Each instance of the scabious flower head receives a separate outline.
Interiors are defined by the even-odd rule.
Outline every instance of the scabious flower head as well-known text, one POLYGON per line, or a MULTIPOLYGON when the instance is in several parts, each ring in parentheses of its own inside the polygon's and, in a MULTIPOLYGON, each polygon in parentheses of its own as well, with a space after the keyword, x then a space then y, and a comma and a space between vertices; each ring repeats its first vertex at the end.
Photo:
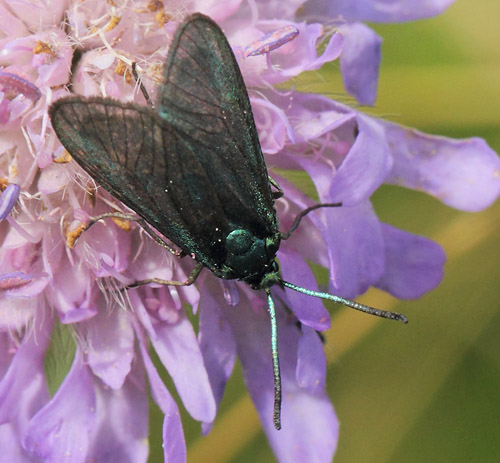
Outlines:
MULTIPOLYGON (((382 9, 383 1, 196 1, 173 7, 159 1, 139 2, 86 0, 68 3, 31 2, 29 10, 21 3, 0 3, 0 405, 0 447, 6 461, 27 462, 145 462, 148 454, 147 381, 152 396, 165 415, 163 433, 165 462, 184 462, 186 450, 178 406, 161 380, 149 354, 149 342, 170 375, 186 410, 209 432, 237 355, 241 362, 245 380, 278 461, 330 462, 336 447, 338 422, 325 390, 326 363, 320 339, 315 332, 330 328, 329 316, 321 301, 275 287, 273 291, 277 304, 284 397, 281 432, 272 428, 273 389, 268 317, 264 295, 240 283, 219 281, 205 270, 193 287, 158 287, 150 285, 124 291, 111 290, 145 278, 185 279, 194 263, 187 258, 180 260, 161 250, 138 226, 116 222, 99 223, 81 235, 89 217, 124 208, 95 184, 61 147, 46 115, 51 102, 70 93, 105 96, 144 103, 129 68, 134 60, 145 87, 154 95, 173 33, 185 14, 201 10, 220 24, 232 45, 247 84, 262 147, 269 166, 307 171, 322 202, 342 202, 342 208, 320 210, 307 216, 289 240, 282 242, 278 255, 284 279, 314 290, 318 287, 306 260, 330 269, 329 291, 351 299, 374 285, 402 298, 416 298, 435 287, 441 279, 444 256, 438 244, 379 222, 370 203, 370 195, 384 182, 424 191, 455 208, 476 212, 490 205, 500 193, 500 162, 482 139, 454 140, 430 135, 370 117, 321 95, 276 90, 273 86, 339 57, 346 89, 365 105, 375 102, 381 39, 360 21, 401 21, 436 15, 452 2, 435 0, 409 8, 404 0, 382 9), (76 343, 72 366, 54 395, 49 395, 43 360, 56 325, 70 326, 76 343), (198 333, 190 323, 185 310, 199 313, 198 333)), ((295 186, 271 171, 286 194, 276 204, 281 230, 287 231, 298 212, 314 203, 295 186)))

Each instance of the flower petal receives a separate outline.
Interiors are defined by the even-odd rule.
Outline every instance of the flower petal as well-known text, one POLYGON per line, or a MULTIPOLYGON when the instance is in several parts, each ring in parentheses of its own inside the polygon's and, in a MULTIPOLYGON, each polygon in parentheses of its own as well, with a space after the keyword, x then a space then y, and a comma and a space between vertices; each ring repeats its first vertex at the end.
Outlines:
POLYGON ((382 39, 371 29, 365 25, 360 23, 348 24, 341 27, 340 31, 344 38, 344 44, 340 58, 340 64, 343 82, 347 92, 356 97, 359 103, 363 105, 373 105, 376 101, 379 67, 381 58, 381 45, 382 39))
MULTIPOLYGON (((207 282, 208 278, 204 276, 203 281, 198 282, 201 293, 201 303, 199 325, 199 341, 201 350, 216 403, 218 405, 222 399, 227 381, 233 370, 236 353, 236 347, 234 337, 230 327, 221 310, 221 306, 227 304, 222 297, 214 298, 213 294, 223 295, 212 277, 210 283, 207 282)), ((203 433, 206 434, 210 428, 210 423, 203 423, 203 433)))
MULTIPOLYGON (((259 6, 259 18, 272 20, 276 18, 292 18, 295 13, 300 6, 307 0, 287 0, 286 2, 280 1, 256 0, 258 1, 254 2, 259 6)), ((242 12, 248 15, 248 13, 244 8, 242 12)))
MULTIPOLYGON (((290 308, 297 317, 300 322, 317 330, 322 331, 330 328, 330 317, 321 300, 286 288, 285 293, 290 304, 290 308)), ((310 268, 299 253, 287 247, 282 246, 278 253, 283 279, 293 283, 315 291, 318 291, 316 280, 310 268)))
POLYGON ((181 309, 177 323, 157 322, 153 323, 156 334, 152 341, 155 350, 171 376, 176 386, 178 392, 186 408, 194 419, 204 422, 211 422, 215 418, 216 404, 202 356, 194 330, 185 314, 181 309))
POLYGON ((89 320, 85 325, 87 343, 89 347, 88 352, 88 363, 94 374, 102 379, 111 389, 118 389, 122 387, 126 377, 130 371, 134 353, 134 334, 130 319, 130 314, 119 308, 110 311, 106 310, 105 302, 102 296, 100 309, 95 317, 89 320))
POLYGON ((325 17, 332 19, 344 18, 348 21, 394 22, 400 22, 409 21, 431 17, 439 14, 454 2, 454 0, 425 0, 417 3, 412 0, 338 0, 334 1, 328 0, 309 0, 300 12, 300 18, 322 18, 324 22, 325 17))
POLYGON ((288 20, 278 19, 267 21, 259 21, 254 28, 248 27, 239 30, 231 40, 239 44, 248 50, 254 43, 254 38, 258 41, 269 32, 292 27, 298 32, 293 39, 268 53, 245 57, 245 51, 238 48, 237 53, 241 59, 240 65, 243 71, 246 84, 251 87, 264 87, 285 81, 305 71, 319 69, 324 63, 332 61, 339 57, 343 46, 343 36, 338 33, 332 34, 323 50, 322 54, 318 56, 318 44, 324 36, 324 30, 322 24, 293 23, 288 20))
POLYGON ((323 236, 327 243, 330 259, 330 285, 332 293, 347 298, 353 298, 364 292, 372 285, 379 281, 384 271, 385 260, 384 245, 380 224, 368 200, 354 207, 344 207, 323 209, 327 224, 327 233, 323 236))
MULTIPOLYGON (((22 21, 12 13, 10 9, 6 8, 3 4, 0 3, 0 8, 1 28, 3 32, 2 37, 19 37, 24 36, 27 32, 26 27, 22 21)), ((1 64, 4 65, 4 63, 1 64)))
POLYGON ((399 298, 406 299, 418 298, 427 292, 433 289, 440 283, 444 272, 443 268, 446 258, 445 254, 440 245, 426 238, 403 231, 386 224, 381 224, 382 232, 384 240, 386 257, 384 274, 376 286, 390 293, 399 298))
MULTIPOLYGON (((49 396, 45 381, 44 368, 44 353, 49 341, 51 322, 48 320, 33 332, 29 331, 25 334, 24 339, 11 360, 7 370, 0 383, 0 423, 5 423, 14 420, 22 432, 24 432, 32 416, 49 400, 49 396)), ((7 352, 2 352, 1 356, 7 358, 7 352)))
POLYGON ((149 451, 148 440, 148 403, 143 365, 136 365, 120 389, 111 389, 99 381, 95 381, 95 387, 97 402, 97 408, 96 421, 89 451, 86 461, 113 463, 143 463, 147 461, 149 451))
POLYGON ((87 454, 90 442, 90 438, 94 423, 96 402, 91 372, 84 364, 81 349, 77 348, 74 361, 70 371, 53 398, 31 420, 23 442, 23 447, 35 457, 43 458, 45 463, 60 463, 64 462, 83 463, 87 460, 87 454))
POLYGON ((0 88, 2 88, 2 91, 8 95, 16 95, 21 94, 35 102, 41 97, 41 93, 38 87, 33 84, 27 80, 15 74, 10 73, 6 72, 0 71, 0 88))
POLYGON ((84 266, 72 267, 69 262, 65 261, 54 275, 53 284, 52 302, 59 315, 62 323, 68 324, 90 319, 97 314, 98 311, 95 302, 95 293, 97 289, 92 283, 96 280, 84 266))
POLYGON ((326 386, 326 371, 327 367, 326 358, 321 339, 317 332, 313 329, 306 326, 302 326, 302 335, 299 339, 298 344, 297 365, 296 374, 298 385, 302 388, 307 388, 312 392, 324 390, 326 386))
POLYGON ((36 297, 32 298, 18 298, 0 297, 0 331, 11 331, 22 330, 29 322, 33 320, 38 311, 39 303, 36 297))
POLYGON ((138 323, 135 323, 135 330, 139 341, 139 345, 151 388, 152 397, 165 415, 163 426, 163 435, 164 463, 185 463, 187 452, 184 434, 178 406, 161 379, 150 357, 146 347, 146 341, 141 328, 138 323))
POLYGON ((380 121, 385 129, 388 143, 391 147, 394 163, 392 170, 386 182, 424 191, 436 197, 449 206, 466 211, 479 211, 491 205, 500 194, 500 158, 481 138, 474 138, 455 140, 439 136, 430 135, 392 123, 380 121))
POLYGON ((232 14, 237 11, 241 4, 242 0, 194 0, 192 7, 192 11, 196 11, 201 12, 208 15, 216 21, 221 21, 232 14))
POLYGON ((0 195, 0 220, 5 219, 9 214, 12 209, 16 204, 19 197, 20 192, 20 188, 18 185, 11 183, 7 187, 0 195))
POLYGON ((2 455, 2 461, 8 463, 12 462, 19 463, 33 463, 33 458, 26 453, 22 447, 19 438, 20 434, 21 434, 14 424, 7 423, 0 426, 0 447, 2 455))
POLYGON ((393 162, 388 143, 385 138, 385 134, 378 124, 370 118, 358 113, 356 119, 359 132, 350 150, 332 180, 328 198, 321 198, 326 202, 342 202, 343 206, 355 205, 370 197, 373 192, 381 185, 391 169, 393 162))

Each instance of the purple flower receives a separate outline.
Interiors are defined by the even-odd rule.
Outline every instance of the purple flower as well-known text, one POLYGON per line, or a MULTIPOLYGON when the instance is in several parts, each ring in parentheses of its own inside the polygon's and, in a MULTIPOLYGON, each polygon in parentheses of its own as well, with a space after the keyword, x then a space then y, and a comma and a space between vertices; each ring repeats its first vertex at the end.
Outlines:
POLYGON ((365 21, 388 23, 410 21, 434 16, 439 14, 452 4, 455 0, 433 0, 416 3, 410 0, 307 0, 299 11, 299 17, 310 21, 329 22, 335 22, 345 39, 345 43, 340 60, 340 64, 344 85, 348 93, 355 97, 361 105, 373 105, 376 101, 378 78, 378 73, 381 57, 380 47, 381 39, 375 32, 360 22, 365 21))
MULTIPOLYGON (((281 432, 272 426, 273 389, 268 316, 264 295, 238 282, 218 280, 205 270, 194 287, 140 287, 123 292, 118 289, 134 281, 155 277, 171 280, 185 280, 194 263, 187 258, 180 260, 163 251, 136 225, 106 221, 81 234, 89 217, 124 208, 101 188, 65 153, 48 122, 47 109, 54 100, 72 91, 84 95, 107 95, 126 101, 143 101, 129 69, 135 59, 142 81, 152 95, 155 91, 173 32, 187 9, 167 11, 158 1, 141 10, 127 1, 117 4, 88 0, 70 5, 34 3, 28 13, 22 5, 0 6, 0 191, 0 240, 0 447, 7 462, 80 462, 97 461, 138 463, 147 461, 147 388, 164 414, 163 435, 165 461, 177 463, 186 460, 186 447, 177 403, 160 378, 148 352, 151 345, 168 372, 188 413, 209 433, 237 355, 240 359, 246 383, 278 461, 330 462, 337 444, 338 421, 325 391, 325 356, 316 332, 330 328, 330 318, 321 301, 275 287, 284 395, 281 432), (74 337, 73 365, 52 397, 45 377, 44 356, 57 325, 68 326, 74 337), (199 313, 199 332, 194 331, 185 309, 199 313), (70 76, 76 43, 82 55, 70 76)), ((453 207, 474 212, 490 205, 500 194, 500 163, 495 153, 480 139, 456 140, 428 135, 368 116, 322 96, 274 89, 274 85, 339 57, 346 87, 360 102, 372 103, 375 97, 380 43, 378 37, 358 20, 403 21, 440 13, 450 2, 429 1, 407 14, 406 2, 247 1, 193 1, 193 9, 209 15, 221 25, 231 42, 248 86, 262 147, 269 165, 308 172, 322 202, 343 202, 343 208, 322 209, 308 215, 289 240, 283 242, 278 255, 284 279, 314 290, 318 289, 307 259, 330 270, 330 292, 352 298, 374 285, 402 298, 415 298, 434 288, 441 280, 444 256, 438 244, 379 222, 370 203, 370 196, 384 182, 424 191, 453 207), (335 20, 336 30, 322 26, 335 20)), ((270 171, 286 193, 276 204, 281 230, 287 231, 297 213, 314 203, 289 182, 270 171)))

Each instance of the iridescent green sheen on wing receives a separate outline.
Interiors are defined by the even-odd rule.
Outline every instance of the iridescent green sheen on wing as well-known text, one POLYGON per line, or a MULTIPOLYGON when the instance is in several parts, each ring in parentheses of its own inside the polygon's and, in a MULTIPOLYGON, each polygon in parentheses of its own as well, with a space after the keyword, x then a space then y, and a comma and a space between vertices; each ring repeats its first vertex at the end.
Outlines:
POLYGON ((185 20, 178 28, 165 64, 164 77, 156 110, 107 98, 68 97, 57 101, 50 108, 51 122, 60 140, 80 165, 103 187, 142 217, 162 234, 221 278, 235 278, 256 283, 272 264, 280 241, 277 219, 267 173, 246 89, 237 62, 221 29, 210 18, 196 13, 185 20), (244 250, 233 232, 246 235, 251 242, 244 250))
POLYGON ((278 226, 265 163, 263 157, 248 95, 240 70, 231 48, 221 29, 209 18, 200 14, 194 14, 177 29, 164 69, 163 82, 158 95, 157 108, 160 115, 180 132, 184 139, 198 155, 199 160, 217 182, 215 186, 221 199, 227 219, 235 225, 235 229, 246 229, 261 239, 277 233, 278 226))

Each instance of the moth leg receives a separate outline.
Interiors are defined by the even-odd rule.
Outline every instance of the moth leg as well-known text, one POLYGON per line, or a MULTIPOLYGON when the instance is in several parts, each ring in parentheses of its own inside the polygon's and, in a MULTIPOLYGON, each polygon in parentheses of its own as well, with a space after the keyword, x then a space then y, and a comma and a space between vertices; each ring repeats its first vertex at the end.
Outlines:
POLYGON ((128 288, 132 288, 144 285, 151 283, 161 284, 167 286, 188 286, 193 284, 196 280, 200 273, 203 268, 203 264, 197 263, 191 272, 188 278, 184 281, 172 281, 155 278, 137 281, 126 287, 128 288))
POLYGON ((278 191, 272 192, 272 195, 273 199, 277 199, 283 196, 284 195, 283 191, 280 186, 274 179, 269 176, 268 175, 269 182, 271 185, 275 187, 278 191))
POLYGON ((144 231, 148 234, 161 246, 176 257, 183 257, 187 254, 182 250, 178 250, 173 248, 166 242, 154 232, 145 220, 139 218, 135 218, 135 221, 142 227, 144 231))
POLYGON ((137 222, 145 232, 155 240, 158 244, 177 257, 185 257, 185 252, 181 250, 177 250, 173 248, 153 231, 144 219, 136 216, 117 212, 111 212, 109 213, 105 213, 95 217, 91 217, 87 225, 81 231, 82 233, 90 228, 94 224, 102 219, 109 218, 117 218, 119 219, 137 222))
POLYGON ((147 91, 142 83, 142 80, 139 79, 136 68, 136 63, 134 60, 132 63, 132 73, 148 105, 152 108, 154 108, 154 105, 151 100, 147 91))
POLYGON ((320 203, 305 209, 298 214, 297 215, 292 225, 287 233, 281 233, 281 240, 285 240, 289 239, 291 235, 299 225, 303 217, 312 211, 324 207, 341 207, 343 203, 320 203))

